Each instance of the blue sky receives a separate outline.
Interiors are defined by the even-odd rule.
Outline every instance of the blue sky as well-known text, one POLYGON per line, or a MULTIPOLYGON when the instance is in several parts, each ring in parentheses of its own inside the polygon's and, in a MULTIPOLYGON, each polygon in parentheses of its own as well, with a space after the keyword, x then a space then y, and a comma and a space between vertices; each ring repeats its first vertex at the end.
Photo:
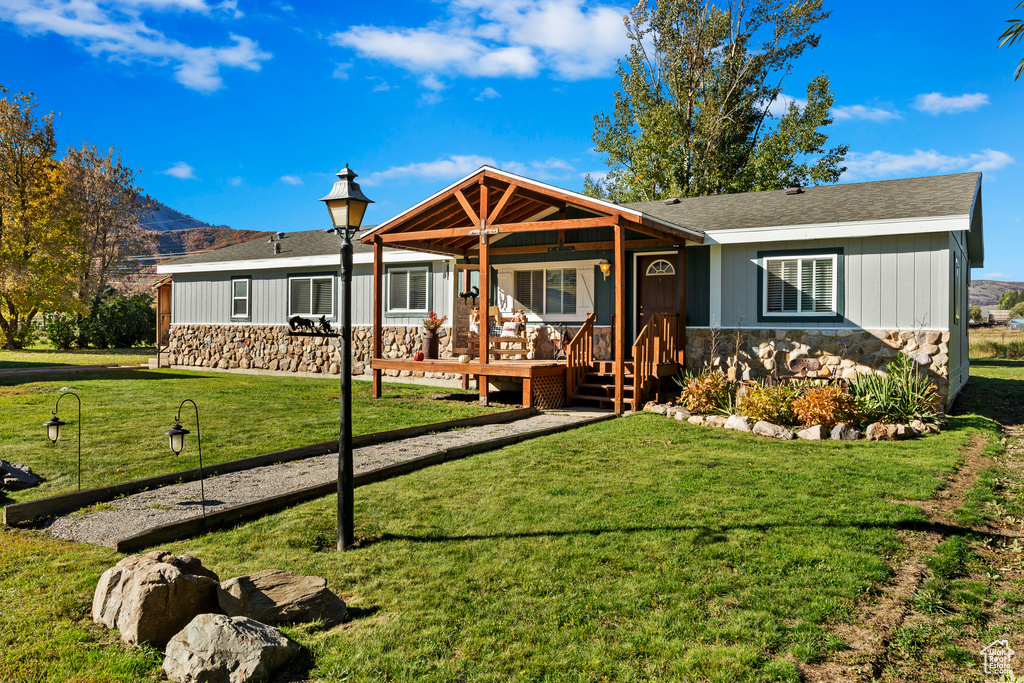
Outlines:
MULTIPOLYGON (((249 229, 290 231, 323 227, 328 217, 317 199, 329 190, 334 174, 347 161, 359 175, 365 192, 376 201, 365 221, 383 221, 486 162, 570 189, 580 190, 584 173, 604 171, 603 158, 591 151, 592 116, 612 106, 616 60, 627 51, 621 20, 628 3, 586 3, 574 0, 471 0, 337 3, 225 0, 0 0, 0 85, 35 93, 43 109, 57 111, 60 144, 116 145, 148 194, 204 221, 249 229)), ((830 142, 851 145, 844 182, 983 170, 987 265, 974 278, 1024 280, 1020 233, 1024 193, 1024 80, 1014 83, 1011 75, 1024 47, 996 49, 997 37, 1014 13, 1015 1, 962 4, 941 0, 922 6, 918 3, 825 0, 833 15, 819 26, 821 45, 804 56, 785 83, 787 95, 800 98, 810 77, 829 73, 836 99, 830 142)))

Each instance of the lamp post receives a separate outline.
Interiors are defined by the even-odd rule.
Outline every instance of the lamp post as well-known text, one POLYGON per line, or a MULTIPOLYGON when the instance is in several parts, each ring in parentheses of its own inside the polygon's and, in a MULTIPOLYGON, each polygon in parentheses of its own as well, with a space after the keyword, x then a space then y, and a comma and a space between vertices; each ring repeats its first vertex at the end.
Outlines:
POLYGON ((181 417, 181 409, 186 402, 192 404, 195 410, 196 418, 197 437, 199 461, 199 472, 201 492, 202 517, 206 519, 205 507, 204 472, 203 468, 201 444, 201 433, 199 419, 198 407, 192 399, 185 399, 179 406, 173 427, 164 433, 169 439, 169 448, 178 456, 184 448, 184 437, 191 432, 180 425, 181 417))
POLYGON ((47 435, 51 442, 55 444, 60 439, 61 433, 61 427, 66 424, 58 418, 57 412, 61 399, 68 395, 74 396, 78 404, 78 420, 77 424, 78 436, 78 490, 81 491, 81 404, 79 396, 76 393, 68 391, 61 394, 58 398, 52 413, 52 417, 42 425, 47 428, 47 435))
POLYGON ((327 206, 334 227, 327 231, 341 236, 340 257, 339 337, 341 341, 340 350, 340 406, 338 472, 337 548, 340 552, 354 543, 353 495, 354 491, 351 418, 351 284, 353 264, 353 252, 352 237, 358 231, 368 204, 374 202, 363 194, 358 184, 353 181, 358 175, 351 171, 346 163, 345 168, 337 174, 338 178, 329 194, 321 199, 327 206))

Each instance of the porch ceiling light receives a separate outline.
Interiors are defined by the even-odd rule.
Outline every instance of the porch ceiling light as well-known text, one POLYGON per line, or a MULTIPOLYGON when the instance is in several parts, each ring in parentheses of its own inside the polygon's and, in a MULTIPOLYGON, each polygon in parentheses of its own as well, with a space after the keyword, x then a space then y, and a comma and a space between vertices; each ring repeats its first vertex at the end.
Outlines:
POLYGON ((61 433, 61 427, 67 423, 62 421, 54 414, 50 419, 42 425, 47 428, 47 435, 51 442, 55 443, 60 439, 61 433))
POLYGON ((346 236, 351 238, 360 227, 367 205, 374 202, 363 194, 358 183, 353 181, 357 176, 346 164, 344 169, 336 175, 340 180, 335 182, 330 193, 321 199, 327 205, 335 231, 343 231, 346 236))
POLYGON ((606 259, 602 259, 598 264, 604 278, 605 280, 609 275, 611 270, 611 266, 610 262, 606 259))
POLYGON ((184 436, 191 432, 183 427, 177 422, 171 429, 165 431, 165 435, 169 437, 169 448, 177 455, 181 454, 184 444, 184 436))

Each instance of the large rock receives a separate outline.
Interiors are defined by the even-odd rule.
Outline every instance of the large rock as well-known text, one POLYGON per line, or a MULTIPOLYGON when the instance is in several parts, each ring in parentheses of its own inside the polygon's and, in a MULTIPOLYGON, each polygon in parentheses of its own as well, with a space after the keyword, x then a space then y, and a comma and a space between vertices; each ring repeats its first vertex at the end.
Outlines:
POLYGON ((245 616, 269 624, 321 620, 330 626, 339 623, 347 616, 347 607, 341 599, 327 588, 325 578, 271 569, 250 575, 230 579, 222 583, 218 591, 218 599, 221 610, 229 616, 245 616))
POLYGON ((724 426, 725 429, 746 432, 750 432, 754 426, 754 422, 750 417, 734 414, 729 416, 724 426))
POLYGON ((18 463, 13 463, 0 459, 0 489, 5 489, 9 491, 19 491, 36 486, 42 482, 43 478, 38 475, 33 473, 30 467, 26 465, 18 463))
POLYGON ((834 440, 851 441, 855 441, 859 439, 861 435, 860 431, 844 423, 839 423, 832 429, 830 438, 834 440))
POLYGON ((830 435, 829 429, 821 425, 814 425, 798 432, 797 434, 798 438, 806 440, 821 440, 828 439, 830 435))
POLYGON ((765 421, 758 421, 752 429, 752 433, 759 436, 783 440, 792 440, 797 437, 792 431, 784 427, 765 421))
POLYGON ((708 415, 704 421, 704 425, 710 427, 720 428, 724 427, 727 421, 727 417, 720 415, 708 415))
POLYGON ((153 551, 142 555, 135 555, 125 558, 102 574, 94 593, 91 616, 95 622, 119 630, 122 640, 128 643, 148 643, 161 647, 198 614, 218 611, 217 598, 217 575, 202 567, 200 561, 187 555, 177 556, 164 551, 153 551))
POLYGON ((246 617, 233 617, 208 613, 198 615, 170 640, 166 649, 163 669, 169 679, 182 683, 247 683, 268 680, 273 672, 286 663, 300 651, 299 646, 272 627, 246 617))
POLYGON ((873 441, 887 440, 890 438, 885 424, 879 422, 875 422, 868 425, 866 429, 866 440, 873 441))

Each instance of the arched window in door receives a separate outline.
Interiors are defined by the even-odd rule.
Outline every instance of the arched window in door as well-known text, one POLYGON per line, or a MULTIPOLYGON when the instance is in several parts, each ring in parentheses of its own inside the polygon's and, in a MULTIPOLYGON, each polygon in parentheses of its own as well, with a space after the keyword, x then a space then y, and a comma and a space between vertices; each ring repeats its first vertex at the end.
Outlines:
POLYGON ((675 267, 667 260, 663 259, 659 259, 649 265, 646 271, 646 276, 668 276, 675 275, 675 267))

